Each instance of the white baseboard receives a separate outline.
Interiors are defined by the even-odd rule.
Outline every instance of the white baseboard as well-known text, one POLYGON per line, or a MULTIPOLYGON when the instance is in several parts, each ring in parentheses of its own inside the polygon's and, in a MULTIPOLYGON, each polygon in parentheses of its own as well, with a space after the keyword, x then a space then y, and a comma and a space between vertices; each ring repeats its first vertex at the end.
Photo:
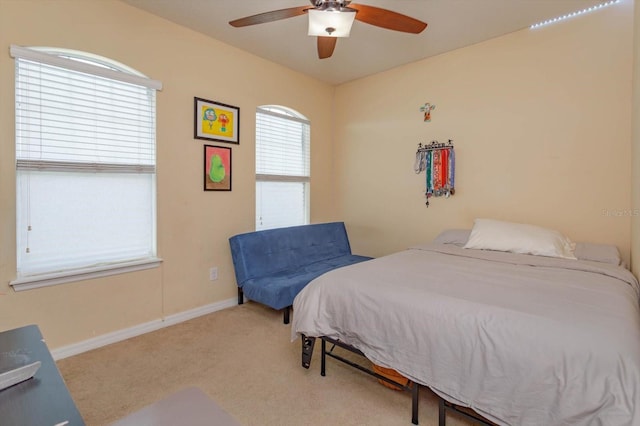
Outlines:
POLYGON ((52 357, 57 360, 75 355, 150 332, 198 317, 237 305, 237 297, 232 298, 168 316, 163 319, 159 319, 136 325, 126 329, 120 330, 102 335, 76 343, 51 350, 52 357))

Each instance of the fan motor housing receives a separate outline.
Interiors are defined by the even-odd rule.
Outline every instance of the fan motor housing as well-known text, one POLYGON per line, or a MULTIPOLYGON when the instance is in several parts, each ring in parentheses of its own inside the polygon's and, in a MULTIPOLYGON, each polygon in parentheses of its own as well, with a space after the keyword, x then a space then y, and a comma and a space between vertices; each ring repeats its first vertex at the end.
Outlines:
POLYGON ((310 0, 310 3, 317 8, 323 10, 340 10, 350 4, 352 0, 310 0))

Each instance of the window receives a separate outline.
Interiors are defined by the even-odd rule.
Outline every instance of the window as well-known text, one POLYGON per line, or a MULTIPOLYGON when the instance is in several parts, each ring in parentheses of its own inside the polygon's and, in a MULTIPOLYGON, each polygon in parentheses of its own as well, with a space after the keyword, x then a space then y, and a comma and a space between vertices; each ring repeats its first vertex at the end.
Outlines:
POLYGON ((160 262, 156 257, 155 142, 156 112, 156 89, 161 89, 161 84, 111 60, 79 52, 11 46, 11 54, 16 60, 15 94, 16 132, 17 279, 10 284, 19 290, 155 266, 160 262))
POLYGON ((265 106, 257 108, 256 121, 256 230, 309 224, 310 141, 310 124, 307 119, 292 110, 276 106, 265 106))

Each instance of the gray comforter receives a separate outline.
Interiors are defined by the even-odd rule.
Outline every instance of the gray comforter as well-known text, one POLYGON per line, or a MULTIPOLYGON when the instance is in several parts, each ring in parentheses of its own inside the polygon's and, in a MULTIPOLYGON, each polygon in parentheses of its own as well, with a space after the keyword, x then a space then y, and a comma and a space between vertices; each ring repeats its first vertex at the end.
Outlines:
POLYGON ((312 281, 295 299, 292 335, 326 336, 341 340, 358 348, 374 363, 397 370, 414 381, 427 386, 449 401, 472 408, 486 418, 502 425, 640 425, 640 318, 637 280, 625 268, 604 263, 465 249, 456 246, 432 243, 414 247, 405 251, 329 272, 312 281))

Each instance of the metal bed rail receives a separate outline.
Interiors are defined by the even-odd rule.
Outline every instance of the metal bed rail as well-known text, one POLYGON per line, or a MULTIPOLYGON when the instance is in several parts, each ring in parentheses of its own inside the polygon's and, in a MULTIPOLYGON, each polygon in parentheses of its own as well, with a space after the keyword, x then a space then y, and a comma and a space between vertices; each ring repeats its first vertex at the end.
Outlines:
MULTIPOLYGON (((379 374, 372 370, 346 358, 334 352, 335 347, 339 347, 347 351, 366 358, 366 356, 358 349, 341 341, 324 336, 319 339, 321 339, 321 376, 326 376, 326 356, 330 357, 357 369, 378 379, 397 387, 402 390, 411 392, 412 396, 412 424, 419 425, 418 418, 419 390, 421 385, 409 380, 406 385, 397 382, 379 374), (333 346, 327 351, 327 343, 329 343, 333 346)), ((496 426, 495 424, 483 418, 472 410, 468 408, 458 406, 445 400, 438 395, 439 403, 439 426, 446 426, 446 416, 447 412, 452 412, 474 422, 484 426, 496 426)), ((302 367, 309 369, 312 355, 315 342, 315 338, 302 335, 302 367)))
POLYGON ((419 390, 420 385, 414 382, 410 381, 405 385, 394 381, 370 369, 334 353, 334 350, 336 346, 366 358, 364 354, 359 350, 351 346, 337 340, 327 337, 321 337, 321 376, 326 376, 326 357, 328 356, 353 367, 380 380, 382 380, 405 391, 411 392, 412 398, 412 424, 418 425, 418 412, 419 390), (327 341, 333 345, 329 351, 327 351, 326 345, 327 341))

